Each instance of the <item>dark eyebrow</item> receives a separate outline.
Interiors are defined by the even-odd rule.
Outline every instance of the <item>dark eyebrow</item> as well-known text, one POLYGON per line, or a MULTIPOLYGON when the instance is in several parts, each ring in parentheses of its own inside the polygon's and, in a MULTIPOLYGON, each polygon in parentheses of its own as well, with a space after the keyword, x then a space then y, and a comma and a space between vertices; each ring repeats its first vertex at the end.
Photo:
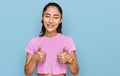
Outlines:
POLYGON ((45 13, 45 15, 51 15, 49 13, 45 13))
POLYGON ((54 14, 54 16, 61 16, 58 14, 54 14))
MULTIPOLYGON (((54 14, 54 16, 61 16, 58 14, 54 14)), ((51 15, 49 13, 45 13, 45 15, 51 15)))

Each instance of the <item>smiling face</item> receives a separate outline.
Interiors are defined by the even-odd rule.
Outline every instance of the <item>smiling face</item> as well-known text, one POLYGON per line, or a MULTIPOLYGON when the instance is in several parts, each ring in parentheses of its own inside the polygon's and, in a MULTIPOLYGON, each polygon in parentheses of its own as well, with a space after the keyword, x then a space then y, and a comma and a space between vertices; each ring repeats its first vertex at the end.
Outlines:
POLYGON ((59 25, 62 21, 62 19, 60 18, 62 18, 60 13, 57 7, 53 6, 49 6, 45 12, 43 13, 43 17, 42 18, 45 29, 46 29, 45 32, 56 32, 57 34, 57 29, 59 25))

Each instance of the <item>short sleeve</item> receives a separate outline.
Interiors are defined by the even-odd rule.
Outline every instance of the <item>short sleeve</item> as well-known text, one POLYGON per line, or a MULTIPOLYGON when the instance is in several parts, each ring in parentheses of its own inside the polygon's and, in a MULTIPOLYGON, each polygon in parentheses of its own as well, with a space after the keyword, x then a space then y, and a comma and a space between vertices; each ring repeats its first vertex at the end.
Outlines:
POLYGON ((33 42, 33 38, 32 38, 27 45, 25 49, 26 52, 33 55, 34 53, 33 42))
POLYGON ((71 51, 76 51, 76 47, 72 38, 68 37, 67 40, 67 47, 68 53, 73 52, 71 51))

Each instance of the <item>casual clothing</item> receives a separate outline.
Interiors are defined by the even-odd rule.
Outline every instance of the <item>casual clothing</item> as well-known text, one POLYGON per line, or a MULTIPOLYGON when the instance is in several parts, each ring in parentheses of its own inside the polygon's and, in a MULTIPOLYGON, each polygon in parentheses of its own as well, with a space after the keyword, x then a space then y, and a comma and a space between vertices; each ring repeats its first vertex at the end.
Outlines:
POLYGON ((59 74, 66 73, 66 64, 63 64, 58 61, 57 56, 59 54, 63 53, 63 48, 65 47, 68 53, 69 53, 76 50, 76 48, 73 41, 70 37, 66 36, 62 35, 64 34, 59 33, 55 36, 50 38, 45 36, 38 36, 31 39, 28 44, 26 48, 25 49, 26 52, 33 55, 36 53, 39 47, 41 48, 41 51, 46 53, 46 60, 43 62, 38 62, 37 67, 37 73, 44 74, 59 74))

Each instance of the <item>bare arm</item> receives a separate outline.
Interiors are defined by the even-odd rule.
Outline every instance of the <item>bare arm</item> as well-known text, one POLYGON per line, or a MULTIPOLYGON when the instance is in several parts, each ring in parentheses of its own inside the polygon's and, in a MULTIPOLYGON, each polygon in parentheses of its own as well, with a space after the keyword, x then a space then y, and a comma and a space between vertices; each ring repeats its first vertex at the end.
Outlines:
POLYGON ((31 75, 33 72, 36 65, 37 61, 35 58, 35 55, 32 55, 27 53, 26 60, 25 69, 24 67, 25 73, 26 76, 31 76, 31 75))
POLYGON ((25 75, 27 76, 31 76, 31 74, 32 74, 37 63, 37 62, 41 62, 45 61, 46 57, 46 55, 43 51, 42 53, 40 48, 38 48, 38 50, 34 55, 27 53, 26 62, 25 67, 24 71, 25 69, 25 75))
POLYGON ((69 54, 69 58, 68 59, 71 60, 72 59, 72 61, 68 62, 68 67, 69 67, 70 71, 74 76, 76 76, 78 73, 79 72, 79 67, 77 62, 77 58, 76 58, 76 52, 74 51, 69 54), (73 58, 73 59, 72 58, 73 58))
POLYGON ((62 54, 58 54, 58 59, 60 63, 66 64, 67 63, 71 73, 75 76, 78 74, 79 70, 79 69, 76 56, 76 52, 74 51, 70 52, 72 53, 67 53, 66 49, 64 47, 63 49, 63 53, 62 54))

